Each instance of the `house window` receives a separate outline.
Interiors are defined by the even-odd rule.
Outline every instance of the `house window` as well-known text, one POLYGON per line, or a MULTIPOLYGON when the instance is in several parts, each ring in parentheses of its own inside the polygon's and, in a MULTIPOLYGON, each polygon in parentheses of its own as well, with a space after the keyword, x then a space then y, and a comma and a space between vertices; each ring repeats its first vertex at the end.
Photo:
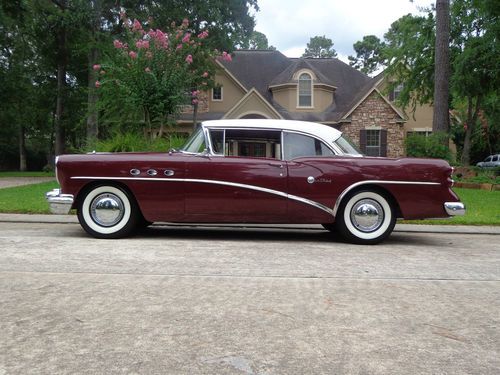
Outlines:
POLYGON ((223 88, 220 84, 212 89, 212 100, 215 101, 222 101, 223 99, 223 88))
POLYGON ((398 85, 394 87, 389 96, 390 101, 396 101, 400 95, 403 89, 403 84, 398 84, 398 85))
POLYGON ((363 153, 368 156, 387 156, 387 130, 379 129, 364 129, 360 131, 360 147, 363 153))
POLYGON ((306 73, 302 73, 299 77, 298 86, 298 107, 312 107, 312 79, 310 74, 306 73))

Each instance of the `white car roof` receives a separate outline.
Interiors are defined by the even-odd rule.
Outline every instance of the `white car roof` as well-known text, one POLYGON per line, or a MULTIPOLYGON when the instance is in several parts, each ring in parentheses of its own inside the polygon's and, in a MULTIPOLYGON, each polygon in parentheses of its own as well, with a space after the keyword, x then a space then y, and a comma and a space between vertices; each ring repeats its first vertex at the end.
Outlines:
POLYGON ((315 136, 329 143, 338 139, 342 133, 336 129, 329 126, 312 122, 285 120, 263 119, 227 119, 225 120, 214 120, 202 122, 202 126, 210 128, 216 128, 220 127, 225 128, 233 127, 242 128, 248 127, 249 128, 269 129, 276 130, 287 130, 305 133, 315 136))

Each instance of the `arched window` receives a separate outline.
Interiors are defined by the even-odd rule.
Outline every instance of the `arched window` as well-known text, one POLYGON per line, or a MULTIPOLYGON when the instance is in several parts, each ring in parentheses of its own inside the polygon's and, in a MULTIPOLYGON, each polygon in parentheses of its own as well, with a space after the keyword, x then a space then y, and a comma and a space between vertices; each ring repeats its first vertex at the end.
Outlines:
POLYGON ((312 107, 312 78, 310 74, 306 73, 302 73, 299 77, 298 83, 298 107, 312 107))

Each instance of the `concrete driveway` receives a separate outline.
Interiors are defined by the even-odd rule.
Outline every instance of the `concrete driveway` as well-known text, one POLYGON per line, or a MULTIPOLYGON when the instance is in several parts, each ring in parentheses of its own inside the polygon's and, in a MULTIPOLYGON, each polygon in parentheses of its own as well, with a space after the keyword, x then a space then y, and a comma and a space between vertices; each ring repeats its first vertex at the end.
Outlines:
POLYGON ((500 236, 494 235, 396 232, 386 243, 376 246, 357 246, 338 242, 324 231, 311 229, 280 230, 225 228, 169 227, 156 226, 140 236, 124 240, 99 240, 88 238, 76 224, 0 223, 0 374, 108 373, 167 374, 497 374, 500 367, 500 236))

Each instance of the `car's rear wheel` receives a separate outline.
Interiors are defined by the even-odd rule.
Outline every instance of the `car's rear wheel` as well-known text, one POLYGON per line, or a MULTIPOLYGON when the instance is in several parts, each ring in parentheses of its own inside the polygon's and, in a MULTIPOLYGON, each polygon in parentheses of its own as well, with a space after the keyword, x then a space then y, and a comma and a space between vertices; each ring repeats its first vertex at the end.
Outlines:
POLYGON ((393 231, 396 221, 395 211, 390 199, 383 194, 372 190, 361 190, 351 194, 342 201, 339 207, 336 219, 336 226, 340 234, 348 241, 360 244, 375 244, 380 242, 387 238, 393 231))
POLYGON ((85 191, 78 204, 77 213, 78 218, 81 225, 87 233, 97 238, 119 238, 124 237, 132 233, 136 227, 139 217, 139 212, 134 199, 123 189, 116 186, 106 185, 99 185, 85 191))

